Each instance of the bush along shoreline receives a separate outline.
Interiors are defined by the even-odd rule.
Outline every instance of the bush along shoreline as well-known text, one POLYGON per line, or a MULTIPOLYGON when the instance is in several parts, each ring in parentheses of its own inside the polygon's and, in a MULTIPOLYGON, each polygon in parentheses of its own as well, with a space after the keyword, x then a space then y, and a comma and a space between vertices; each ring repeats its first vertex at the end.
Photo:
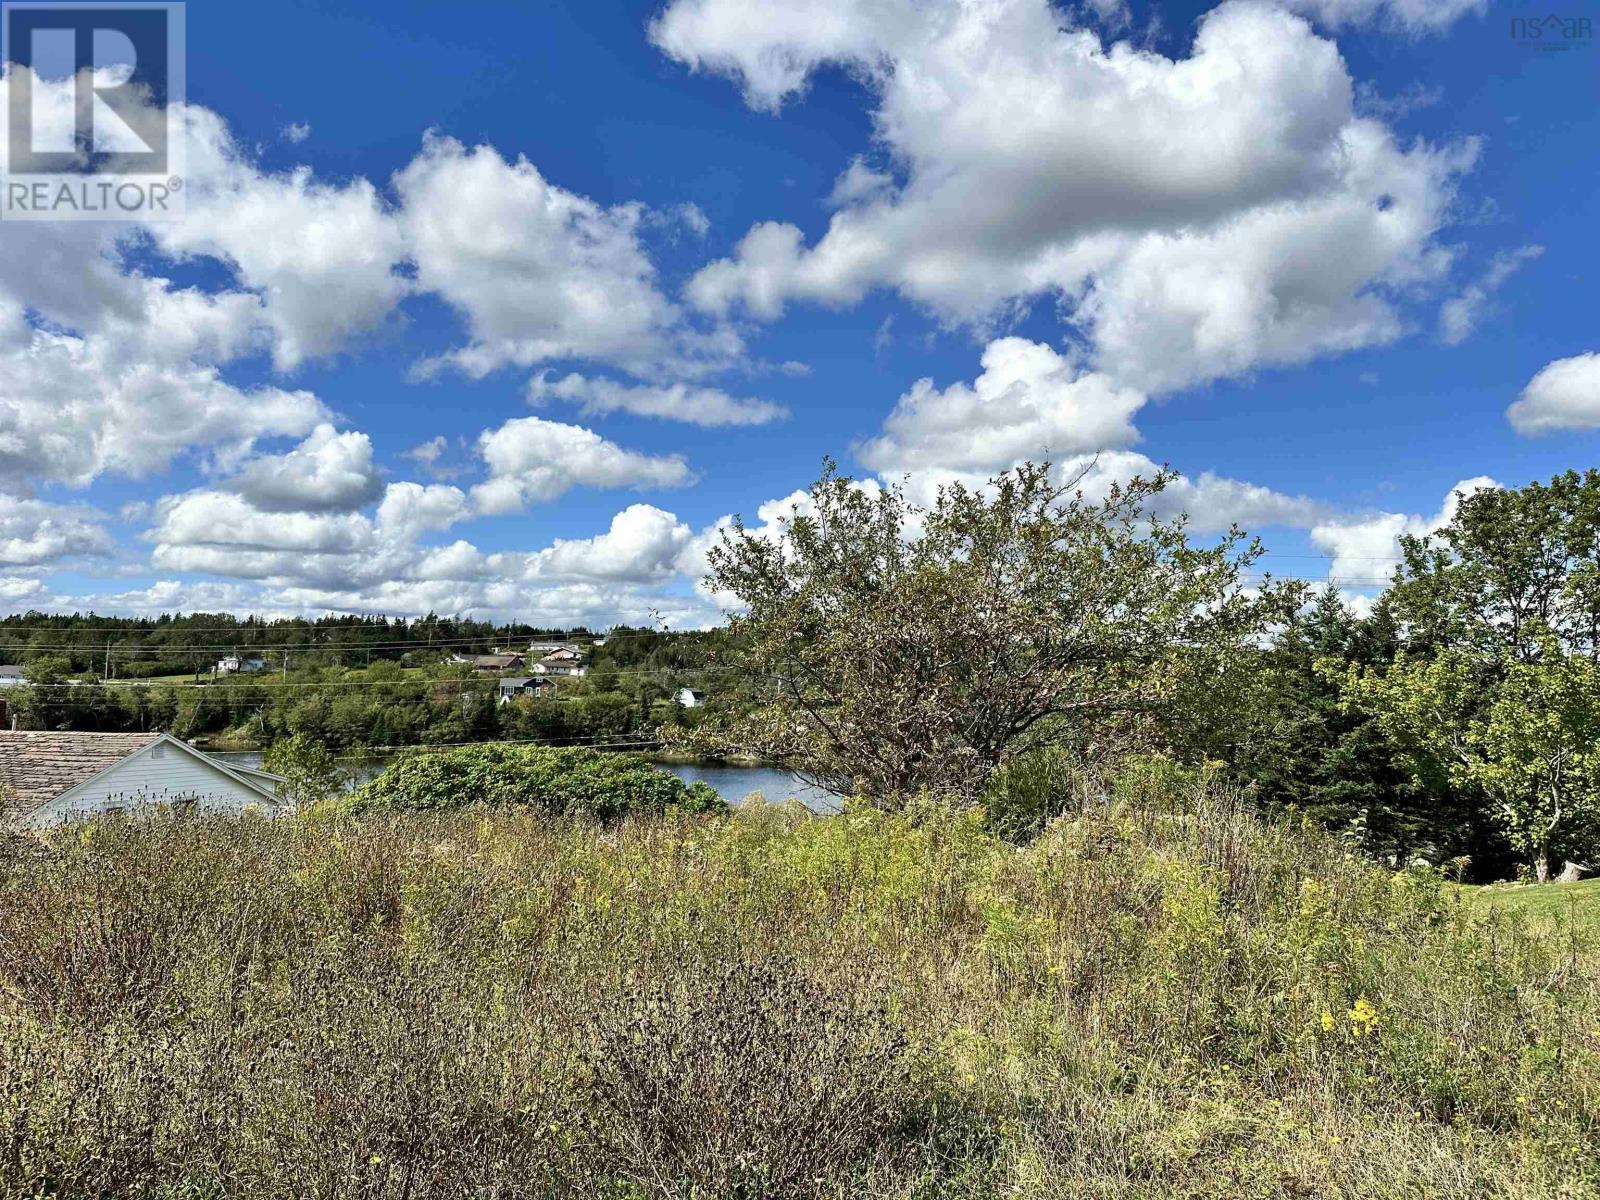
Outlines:
POLYGON ((343 803, 350 812, 446 810, 471 805, 530 807, 549 816, 607 819, 675 810, 687 813, 725 812, 728 806, 711 786, 702 782, 688 784, 637 755, 596 749, 487 743, 448 751, 404 754, 378 776, 355 790, 343 803))
POLYGON ((286 819, 227 821, 165 815, 81 825, 0 848, 0 1194, 11 1196, 788 1198, 1379 1197, 1600 1196, 1600 950, 1592 933, 1473 907, 1438 872, 1376 870, 1312 827, 1259 821, 1213 779, 1178 782, 1154 804, 1140 790, 1051 821, 1020 848, 985 830, 982 813, 914 803, 895 814, 857 806, 827 820, 768 804, 708 815, 642 792, 634 815, 592 811, 583 790, 591 772, 630 765, 519 751, 535 802, 432 805, 429 793, 481 765, 424 757, 353 808, 319 804, 286 819))

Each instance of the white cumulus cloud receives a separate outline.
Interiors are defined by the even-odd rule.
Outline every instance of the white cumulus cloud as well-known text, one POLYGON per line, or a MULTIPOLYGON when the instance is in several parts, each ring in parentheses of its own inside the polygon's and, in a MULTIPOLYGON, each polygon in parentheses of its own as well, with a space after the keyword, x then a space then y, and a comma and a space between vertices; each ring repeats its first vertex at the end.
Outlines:
POLYGON ((203 255, 230 265, 240 286, 260 297, 264 318, 273 333, 272 350, 277 365, 284 370, 340 350, 352 339, 381 325, 410 286, 395 270, 404 253, 399 227, 371 182, 360 177, 340 186, 317 180, 307 167, 280 175, 262 171, 236 143, 222 118, 202 108, 185 110, 191 170, 183 219, 151 223, 150 233, 164 250, 177 257, 203 255))
POLYGON ((767 221, 750 229, 730 257, 707 265, 691 281, 687 294, 703 311, 775 318, 791 300, 849 306, 877 287, 892 288, 949 322, 991 323, 1039 297, 1053 298, 1094 347, 1093 364, 1128 385, 1152 392, 1393 339, 1404 329, 1400 298, 1444 276, 1451 255, 1434 238, 1448 217, 1456 180, 1474 161, 1475 145, 1401 145, 1381 122, 1355 112, 1353 83, 1336 46, 1295 15, 1247 0, 1232 0, 1203 17, 1188 57, 1170 58, 1066 26, 1048 0, 810 1, 674 0, 651 27, 656 44, 683 63, 737 77, 752 105, 775 110, 824 65, 840 65, 860 75, 875 96, 874 127, 894 175, 852 161, 835 188, 836 213, 813 245, 795 225, 767 221))
POLYGON ((52 563, 67 557, 110 554, 112 542, 101 524, 102 515, 86 507, 59 505, 37 500, 0 495, 0 565, 29 567, 52 563))
POLYGON ((578 404, 584 414, 604 414, 621 411, 636 415, 684 422, 705 427, 762 425, 786 417, 787 409, 771 401, 735 397, 720 389, 681 383, 630 384, 572 373, 556 380, 541 372, 530 381, 527 391, 528 402, 537 405, 555 399, 578 404))
POLYGON ((1527 385, 1519 398, 1507 410, 1507 418, 1519 434, 1536 436, 1558 431, 1600 428, 1600 353, 1589 352, 1552 362, 1539 371, 1527 385))
POLYGON ((1130 420, 1146 401, 1144 394, 1119 386, 1102 374, 1086 372, 1048 346, 1016 337, 990 342, 982 357, 983 372, 969 385, 961 381, 941 390, 929 379, 920 380, 898 401, 881 434, 858 448, 857 455, 865 465, 888 475, 935 467, 953 472, 994 473, 1027 459, 1061 459, 1089 451, 1122 446, 1139 440, 1130 420))
POLYGON ((677 573, 678 560, 693 538, 693 531, 671 513, 647 504, 634 504, 615 515, 607 532, 588 539, 558 539, 549 547, 524 558, 521 574, 528 579, 561 578, 582 578, 646 583, 666 581, 677 573))
POLYGON ((1364 517, 1348 517, 1320 522, 1311 531, 1312 542, 1332 557, 1328 578, 1330 582, 1358 586, 1380 586, 1392 576, 1400 551, 1401 535, 1421 536, 1441 528, 1452 520, 1462 499, 1478 491, 1500 486, 1492 478, 1480 476, 1460 481, 1450 490, 1437 514, 1427 515, 1386 512, 1364 517))
POLYGON ((378 499, 383 490, 382 478, 373 463, 371 439, 358 431, 339 432, 330 424, 320 424, 307 439, 285 454, 260 457, 247 462, 231 485, 257 509, 281 512, 341 512, 359 509, 378 499))
POLYGON ((654 456, 626 449, 585 428, 532 417, 512 420, 479 436, 478 449, 489 470, 489 479, 471 490, 479 511, 492 514, 515 513, 531 503, 552 501, 576 486, 623 488, 679 487, 692 483, 694 476, 680 455, 654 456))
POLYGON ((669 366, 682 370, 738 351, 738 339, 728 332, 695 334, 685 323, 680 309, 660 291, 653 262, 639 236, 647 211, 637 203, 607 207, 553 184, 525 157, 510 162, 491 146, 467 147, 451 138, 430 134, 420 154, 394 177, 402 201, 401 224, 421 288, 438 294, 465 316, 471 343, 448 355, 448 362, 475 376, 509 365, 526 366, 559 357, 587 358, 647 373, 669 366))
POLYGON ((140 478, 166 468, 178 455, 195 448, 241 452, 262 436, 303 436, 330 415, 320 401, 308 392, 268 387, 243 389, 226 382, 217 367, 151 353, 124 339, 101 334, 82 337, 37 331, 24 343, 0 351, 0 490, 23 491, 39 480, 84 486, 105 472, 140 478))

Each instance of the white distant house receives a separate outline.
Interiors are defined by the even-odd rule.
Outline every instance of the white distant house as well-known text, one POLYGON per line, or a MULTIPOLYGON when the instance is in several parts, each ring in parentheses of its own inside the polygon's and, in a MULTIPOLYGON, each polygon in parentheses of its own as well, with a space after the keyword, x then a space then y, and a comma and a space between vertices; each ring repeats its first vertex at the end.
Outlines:
POLYGON ((0 688, 18 686, 26 682, 23 672, 23 668, 19 665, 0 665, 0 688))
POLYGON ((583 655, 583 648, 575 644, 556 642, 532 642, 528 650, 528 657, 535 659, 542 659, 557 655, 574 659, 581 659, 583 655))
POLYGON ((548 652, 528 669, 536 675, 561 676, 584 676, 587 672, 582 653, 577 647, 562 645, 548 652))
POLYGON ((252 807, 270 813, 286 806, 276 795, 282 778, 263 771, 220 761, 164 733, 111 733, 0 731, 0 823, 19 828, 41 828, 79 817, 108 814, 164 804, 211 813, 238 814, 252 807))
POLYGON ((262 672, 266 669, 266 663, 262 658, 253 656, 230 655, 219 659, 214 668, 214 673, 219 675, 234 674, 250 674, 262 672))
POLYGON ((677 703, 683 708, 695 708, 701 706, 704 702, 704 694, 686 687, 678 690, 676 697, 677 703))

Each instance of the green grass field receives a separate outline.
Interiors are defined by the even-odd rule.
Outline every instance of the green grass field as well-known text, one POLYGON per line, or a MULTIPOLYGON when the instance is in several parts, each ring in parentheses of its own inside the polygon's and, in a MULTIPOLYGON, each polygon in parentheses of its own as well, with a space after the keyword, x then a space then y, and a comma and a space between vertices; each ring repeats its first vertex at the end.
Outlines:
POLYGON ((1570 922, 1578 927, 1600 932, 1600 877, 1571 884, 1521 885, 1497 885, 1463 889, 1471 906, 1483 912, 1524 913, 1543 922, 1570 922))

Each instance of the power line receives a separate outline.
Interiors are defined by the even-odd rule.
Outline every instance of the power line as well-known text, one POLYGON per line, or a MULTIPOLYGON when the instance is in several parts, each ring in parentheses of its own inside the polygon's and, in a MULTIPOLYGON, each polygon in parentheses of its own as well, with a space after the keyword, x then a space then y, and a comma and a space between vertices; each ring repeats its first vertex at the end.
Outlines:
MULTIPOLYGON (((491 639, 455 640, 445 643, 367 643, 349 642, 234 644, 196 644, 111 641, 87 637, 81 641, 16 641, 10 648, 34 650, 54 649, 101 653, 108 649, 125 654, 135 654, 224 656, 234 654, 253 656, 284 653, 305 654, 332 651, 398 652, 429 649, 467 653, 479 646, 504 645, 491 639)), ((7 645, 0 630, 0 646, 7 645)))
POLYGON ((1397 562, 1405 561, 1404 556, 1387 555, 1379 556, 1336 553, 1294 553, 1266 550, 1261 552, 1262 557, 1333 560, 1337 559, 1366 561, 1397 562))
POLYGON ((466 653, 472 646, 492 644, 489 639, 475 640, 469 643, 425 644, 322 643, 246 645, 157 645, 100 641, 92 639, 77 643, 18 643, 8 646, 0 638, 0 649, 35 651, 45 650, 99 654, 110 651, 114 654, 177 657, 188 655, 223 655, 239 653, 250 656, 290 653, 302 655, 328 651, 351 652, 392 652, 431 648, 466 653))
MULTIPOLYGON (((208 632, 246 634, 267 632, 298 624, 289 620, 268 625, 227 625, 195 626, 171 624, 129 627, 112 625, 71 624, 75 619, 85 621, 92 619, 62 616, 26 626, 0 617, 0 633, 12 630, 42 630, 56 632, 81 632, 86 636, 99 636, 109 633, 139 634, 148 636, 173 635, 208 632)), ((403 644, 420 647, 443 645, 453 640, 477 642, 499 640, 559 641, 597 645, 634 637, 678 637, 712 633, 718 630, 676 630, 626 629, 603 633, 558 631, 543 633, 509 633, 501 626, 499 631, 481 635, 458 635, 452 638, 434 639, 413 638, 403 644)), ((306 623, 297 626, 311 632, 362 629, 391 633, 403 630, 424 632, 432 626, 421 624, 386 626, 357 623, 321 626, 306 623)), ((334 644, 373 645, 368 642, 342 643, 314 642, 305 644, 327 645, 334 644)), ((116 618, 104 618, 109 623, 116 618)))
POLYGON ((1269 581, 1282 583, 1291 582, 1320 585, 1330 584, 1341 587, 1387 589, 1394 581, 1386 579, 1373 580, 1342 577, 1315 579, 1296 577, 1264 575, 1246 578, 1240 581, 1246 585, 1269 581))
MULTIPOLYGON (((39 613, 43 624, 66 621, 96 621, 139 625, 155 632, 166 630, 186 630, 195 634, 206 632, 240 632, 286 626, 297 626, 315 630, 338 629, 446 629, 458 626, 484 626, 490 629, 542 629, 522 622, 471 621, 465 618, 438 618, 432 621, 422 618, 384 618, 371 621, 341 621, 323 625, 320 618, 280 618, 269 621, 248 618, 219 626, 190 626, 182 616, 166 619, 143 616, 99 616, 93 613, 39 613)), ((565 634, 574 637, 607 637, 584 627, 584 632, 545 629, 550 634, 565 634)), ((619 634, 635 630, 618 630, 619 634)))
POLYGON ((506 678, 541 679, 557 687, 562 679, 607 680, 642 677, 655 678, 683 675, 730 674, 764 677, 768 674, 745 667, 727 665, 723 666, 673 666, 607 669, 589 667, 585 675, 477 675, 462 677, 412 677, 393 680, 304 679, 286 678, 257 682, 247 676, 233 675, 202 683, 177 683, 159 679, 65 680, 49 683, 21 685, 36 688, 71 688, 93 686, 128 689, 142 687, 178 690, 189 689, 217 691, 277 688, 392 687, 423 687, 480 684, 486 687, 496 686, 506 678))
MULTIPOLYGON (((100 651, 108 646, 114 650, 125 646, 129 652, 178 654, 195 653, 276 653, 282 651, 307 652, 333 649, 372 650, 463 650, 468 647, 486 645, 506 645, 508 641, 503 635, 441 639, 430 641, 395 641, 387 642, 353 641, 338 642, 328 641, 249 643, 238 641, 228 643, 162 644, 108 642, 98 635, 85 633, 82 641, 65 645, 45 643, 29 644, 28 649, 75 649, 100 651)), ((67 634, 72 630, 50 628, 50 633, 67 634)), ((8 630, 0 626, 0 636, 8 630)), ((582 645, 573 641, 562 644, 582 645)))
POLYGON ((475 746, 500 745, 524 745, 543 746, 584 745, 597 749, 655 746, 661 744, 661 738, 642 738, 636 733, 604 734, 546 739, 497 739, 440 743, 419 743, 362 747, 370 753, 339 756, 345 761, 358 760, 380 754, 395 754, 409 751, 432 752, 475 746), (617 741, 616 738, 632 738, 636 740, 617 741))
MULTIPOLYGON (((38 699, 30 698, 29 703, 39 706, 64 707, 125 707, 129 704, 158 702, 162 697, 158 690, 111 686, 105 689, 108 695, 73 698, 73 692, 85 692, 95 688, 95 684, 82 684, 63 693, 69 685, 48 684, 35 687, 34 691, 49 691, 48 695, 38 699)), ((203 699, 210 698, 218 704, 251 707, 262 699, 255 693, 243 691, 233 692, 191 686, 173 687, 165 691, 186 691, 196 693, 203 699)), ((571 696, 551 696, 532 694, 521 697, 551 703, 568 703, 588 700, 600 695, 622 695, 631 702, 638 697, 625 693, 607 691, 571 696)), ((476 695, 498 697, 498 689, 487 688, 475 691, 458 690, 453 693, 455 697, 476 695)), ((379 697, 396 703, 425 702, 430 698, 424 695, 379 697)), ((778 676, 752 673, 748 678, 781 678, 778 676)))
MULTIPOLYGON (((409 751, 431 751, 485 745, 588 746, 597 749, 654 746, 662 744, 660 738, 646 738, 636 731, 605 734, 582 735, 547 738, 503 739, 433 743, 391 744, 359 747, 364 752, 338 756, 343 761, 354 761, 380 754, 393 754, 409 751)), ((235 752, 220 750, 207 753, 222 755, 235 752)), ((260 753, 257 751, 245 751, 242 753, 260 753)))

